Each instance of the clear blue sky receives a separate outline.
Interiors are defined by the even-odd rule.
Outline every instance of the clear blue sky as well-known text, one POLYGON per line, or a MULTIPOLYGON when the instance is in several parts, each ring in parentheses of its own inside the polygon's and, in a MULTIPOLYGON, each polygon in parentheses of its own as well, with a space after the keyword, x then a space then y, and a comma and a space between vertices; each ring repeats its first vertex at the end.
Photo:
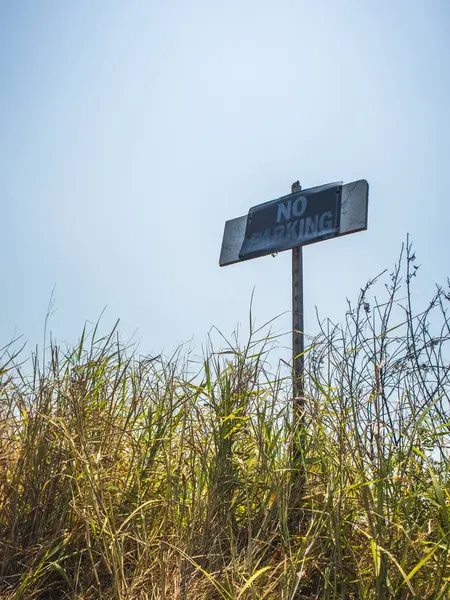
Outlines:
MULTIPOLYGON (((0 162, 2 283, 0 301, 2 343, 6 343, 14 333, 23 333, 31 346, 42 341, 44 318, 53 285, 56 310, 49 323, 58 341, 76 341, 85 320, 95 320, 106 305, 105 328, 120 316, 125 337, 135 332, 144 352, 169 350, 194 336, 199 344, 213 324, 228 333, 247 318, 251 291, 256 285, 254 315, 258 324, 290 308, 290 252, 224 268, 217 266, 224 220, 245 214, 250 206, 286 194, 296 178, 306 187, 337 180, 367 179, 370 184, 369 231, 305 248, 306 331, 314 331, 314 305, 336 320, 344 314, 346 296, 354 298, 368 277, 393 264, 407 231, 412 235, 423 270, 418 293, 425 295, 449 274, 449 227, 448 170, 450 159, 450 5, 445 0, 349 1, 256 0, 92 1, 0 1, 0 162)), ((291 318, 286 313, 278 327, 288 330, 291 318)))

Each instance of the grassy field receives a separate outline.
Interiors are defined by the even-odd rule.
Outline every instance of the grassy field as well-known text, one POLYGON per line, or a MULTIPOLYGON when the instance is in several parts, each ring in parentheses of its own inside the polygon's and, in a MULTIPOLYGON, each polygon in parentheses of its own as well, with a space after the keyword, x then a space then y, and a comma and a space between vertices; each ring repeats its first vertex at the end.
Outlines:
POLYGON ((266 331, 253 331, 247 344, 225 343, 215 351, 209 343, 200 363, 179 351, 172 358, 143 357, 121 344, 116 330, 104 338, 97 328, 85 329, 77 346, 64 350, 51 343, 43 356, 21 364, 25 357, 14 352, 15 344, 4 347, 0 367, 0 599, 215 599, 443 599, 450 598, 450 499, 449 320, 446 313, 450 298, 450 288, 439 288, 427 306, 415 313, 412 290, 417 270, 414 256, 407 246, 394 269, 369 282, 338 325, 318 320, 320 332, 306 351, 305 405, 300 427, 293 427, 290 384, 286 369, 268 367, 274 340, 266 331))

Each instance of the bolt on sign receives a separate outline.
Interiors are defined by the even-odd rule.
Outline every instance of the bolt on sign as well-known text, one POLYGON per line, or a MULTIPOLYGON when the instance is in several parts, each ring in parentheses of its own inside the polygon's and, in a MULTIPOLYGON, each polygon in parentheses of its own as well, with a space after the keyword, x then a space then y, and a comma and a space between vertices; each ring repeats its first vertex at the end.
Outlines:
POLYGON ((227 221, 225 227, 219 264, 223 266, 283 251, 367 229, 368 197, 368 184, 366 180, 359 180, 348 184, 332 183, 313 188, 298 191, 250 208, 248 215, 227 221))

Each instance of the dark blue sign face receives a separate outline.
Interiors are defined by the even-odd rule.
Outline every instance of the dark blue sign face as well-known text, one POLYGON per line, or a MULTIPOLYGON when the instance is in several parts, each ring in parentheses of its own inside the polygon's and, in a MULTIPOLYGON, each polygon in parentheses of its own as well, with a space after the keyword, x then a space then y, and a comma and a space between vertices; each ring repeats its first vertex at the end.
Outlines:
POLYGON ((251 208, 248 215, 245 236, 239 255, 240 260, 254 258, 308 244, 319 241, 339 235, 341 194, 342 185, 334 185, 325 189, 300 191, 251 208))

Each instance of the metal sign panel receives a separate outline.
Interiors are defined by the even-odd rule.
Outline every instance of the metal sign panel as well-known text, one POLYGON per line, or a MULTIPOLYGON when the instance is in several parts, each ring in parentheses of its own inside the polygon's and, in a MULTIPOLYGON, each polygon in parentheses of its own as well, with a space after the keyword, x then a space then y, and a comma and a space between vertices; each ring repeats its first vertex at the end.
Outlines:
POLYGON ((342 187, 340 185, 317 191, 314 190, 294 193, 264 204, 251 208, 248 215, 245 236, 239 255, 240 260, 249 259, 294 248, 335 236, 339 232, 340 210, 340 204, 342 187))
POLYGON ((226 222, 219 264, 223 266, 258 257, 367 229, 368 183, 364 179, 348 184, 335 183, 300 191, 251 208, 248 215, 226 222))

